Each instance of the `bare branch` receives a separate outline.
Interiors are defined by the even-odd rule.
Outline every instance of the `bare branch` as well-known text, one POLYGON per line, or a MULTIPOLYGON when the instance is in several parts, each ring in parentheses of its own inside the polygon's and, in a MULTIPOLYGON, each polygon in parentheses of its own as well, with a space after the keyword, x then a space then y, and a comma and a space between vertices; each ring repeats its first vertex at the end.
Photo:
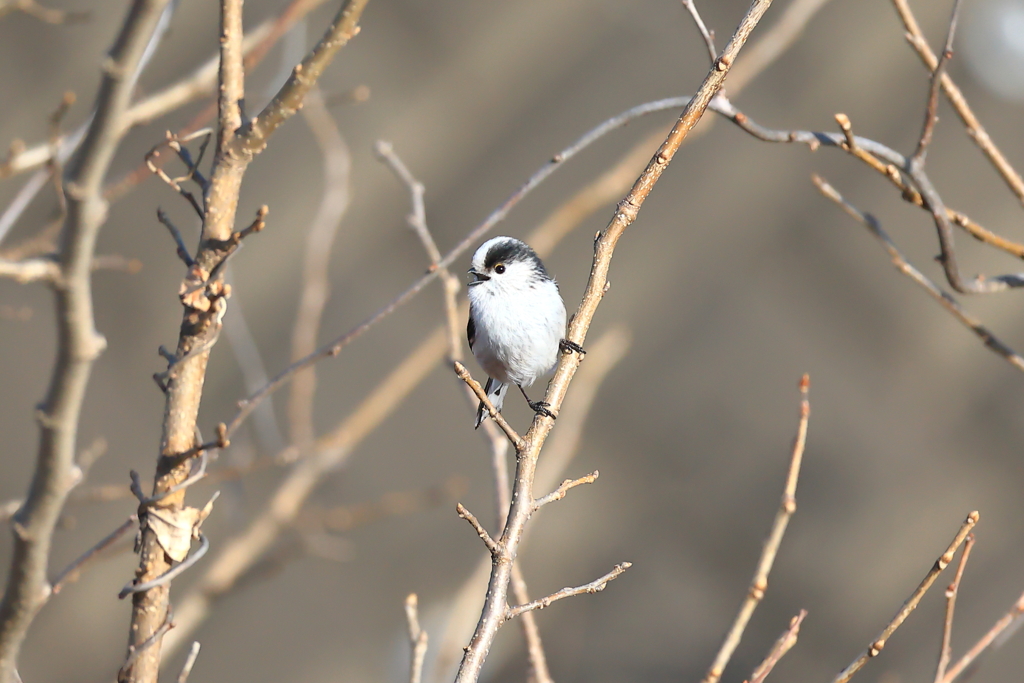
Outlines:
POLYGON ((947 671, 941 683, 953 683, 969 670, 985 652, 1000 645, 1024 623, 1024 593, 1004 616, 997 621, 995 625, 951 667, 947 671))
POLYGON ((454 366, 455 374, 468 385, 476 396, 483 404, 488 414, 503 431, 518 453, 523 449, 523 439, 508 423, 491 402, 482 386, 473 379, 469 372, 461 362, 455 361, 454 366))
POLYGON ((418 599, 416 594, 412 593, 407 597, 405 605, 406 616, 409 630, 409 637, 411 648, 410 671, 410 683, 421 683, 423 667, 428 645, 428 633, 421 629, 418 618, 418 599))
MULTIPOLYGON (((771 0, 755 0, 727 45, 693 97, 687 103, 673 128, 628 193, 619 204, 609 224, 596 240, 590 278, 580 306, 569 324, 566 339, 582 347, 593 317, 606 292, 611 261, 617 242, 636 218, 644 202, 691 130, 701 118, 711 100, 721 87, 740 50, 770 4, 771 0)), ((502 553, 493 564, 484 606, 476 630, 466 650, 456 679, 457 683, 473 683, 478 680, 487 653, 504 619, 512 565, 528 521, 533 511, 533 485, 538 457, 555 422, 551 417, 536 415, 525 439, 524 447, 519 450, 511 504, 507 521, 498 543, 502 553)), ((579 354, 562 354, 544 399, 554 413, 558 411, 580 362, 579 354)))
POLYGON ((534 501, 535 511, 550 503, 563 499, 569 490, 580 485, 593 483, 599 477, 599 471, 595 471, 583 477, 574 480, 568 479, 564 480, 560 486, 554 491, 534 501))
POLYGON ((959 588, 968 559, 975 542, 975 537, 972 532, 966 539, 954 579, 946 591, 946 607, 940 647, 940 652, 934 679, 935 683, 940 683, 944 677, 951 657, 951 639, 955 608, 959 588))
MULTIPOLYGON (((946 95, 965 126, 968 134, 997 170, 1004 181, 1023 204, 1024 202, 1024 181, 991 139, 984 127, 974 114, 962 93, 947 72, 941 73, 941 85, 946 95)), ((907 31, 907 39, 930 72, 935 72, 938 67, 938 60, 930 48, 906 0, 892 0, 907 31)))
POLYGON ((52 583, 51 595, 57 595, 67 583, 77 580, 83 568, 103 552, 109 548, 133 528, 139 519, 134 513, 121 525, 76 559, 57 576, 52 583))
POLYGON ((505 620, 510 620, 526 612, 545 608, 556 601, 569 597, 587 594, 592 594, 603 591, 607 584, 619 576, 633 565, 628 562, 623 562, 615 566, 609 573, 590 583, 575 587, 567 587, 543 598, 534 601, 530 603, 507 608, 505 620))
POLYGON ((492 555, 497 555, 500 549, 497 544, 475 516, 471 513, 459 502, 456 509, 459 516, 469 522, 492 555))
MULTIPOLYGON (((320 204, 307 232, 302 272, 303 278, 291 340, 291 361, 297 360, 316 350, 323 311, 329 296, 329 266, 334 241, 351 200, 351 158, 348 147, 338 127, 326 106, 319 88, 314 88, 307 96, 303 114, 304 119, 317 141, 322 156, 323 186, 320 204)), ((316 438, 313 423, 313 406, 317 383, 315 371, 311 365, 296 376, 291 387, 287 408, 289 437, 292 446, 303 449, 316 438)))
POLYGON ((808 395, 809 389, 809 377, 805 373, 799 384, 801 395, 798 426, 790 458, 789 468, 779 508, 777 512, 768 538, 763 547, 754 576, 751 582, 746 596, 735 619, 726 635, 712 664, 703 678, 701 683, 718 683, 732 655, 739 643, 753 613, 763 598, 768 585, 768 578, 790 518, 796 509, 796 491, 806 440, 810 410, 808 395))
POLYGON ((904 603, 893 618, 861 654, 835 677, 832 683, 846 683, 871 659, 881 653, 888 640, 915 608, 941 572, 951 562, 956 551, 965 540, 980 518, 978 511, 971 511, 951 543, 940 556, 910 597, 904 603))
POLYGON ((710 62, 713 65, 718 55, 717 49, 714 44, 714 37, 713 32, 709 31, 704 22, 695 5, 694 0, 682 0, 682 4, 691 16, 702 37, 709 54, 710 62))
POLYGON ((9 261, 0 259, 0 277, 9 277, 22 284, 40 281, 51 283, 56 282, 60 276, 60 266, 54 258, 29 258, 18 261, 9 261))
POLYGON ((935 125, 938 119, 937 111, 940 86, 948 62, 952 57, 953 40, 959 16, 960 0, 954 0, 952 15, 949 23, 945 45, 942 53, 931 74, 929 92, 924 121, 916 150, 910 160, 911 165, 923 167, 925 160, 928 146, 932 139, 935 125))
POLYGON ((769 654, 754 671, 748 683, 762 683, 785 654, 796 644, 801 623, 807 614, 807 610, 802 610, 792 618, 788 628, 777 640, 769 654))
POLYGON ((825 196, 840 205, 846 213, 862 223, 883 245, 897 270, 909 277, 926 291, 946 310, 982 340, 986 347, 1002 357, 1017 369, 1024 371, 1024 359, 999 339, 978 320, 965 311, 952 296, 939 288, 927 277, 907 261, 874 216, 861 211, 844 199, 841 194, 819 176, 813 176, 812 181, 825 196))
POLYGON ((193 668, 199 654, 201 646, 199 641, 194 641, 191 647, 188 655, 177 680, 177 683, 187 683, 188 678, 193 668))
POLYGON ((48 560, 52 534, 72 482, 79 413, 93 362, 103 350, 106 341, 94 328, 90 280, 96 237, 106 217, 106 205, 100 193, 109 165, 123 132, 121 125, 144 54, 168 0, 135 0, 109 54, 95 106, 98 115, 93 118, 79 153, 67 171, 67 210, 58 260, 62 285, 56 294, 56 313, 58 332, 57 355, 46 398, 37 412, 40 440, 35 472, 26 500, 14 520, 14 542, 7 582, 0 606, 0 683, 13 681, 19 652, 30 624, 49 593, 47 580, 48 560))

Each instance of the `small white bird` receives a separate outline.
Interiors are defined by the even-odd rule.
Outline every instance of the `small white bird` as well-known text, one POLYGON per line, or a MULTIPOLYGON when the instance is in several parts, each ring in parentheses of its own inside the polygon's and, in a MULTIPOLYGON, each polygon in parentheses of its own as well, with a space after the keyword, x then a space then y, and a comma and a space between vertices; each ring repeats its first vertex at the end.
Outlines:
MULTIPOLYGON (((485 392, 496 409, 501 410, 508 384, 517 385, 534 412, 555 418, 547 403, 531 401, 523 389, 554 368, 560 350, 585 353, 580 346, 565 339, 566 310, 556 284, 533 249, 520 240, 502 236, 487 240, 474 254, 469 272, 473 279, 467 284, 470 309, 467 331, 470 348, 488 376, 485 392)), ((477 409, 476 428, 487 415, 482 401, 477 409)))

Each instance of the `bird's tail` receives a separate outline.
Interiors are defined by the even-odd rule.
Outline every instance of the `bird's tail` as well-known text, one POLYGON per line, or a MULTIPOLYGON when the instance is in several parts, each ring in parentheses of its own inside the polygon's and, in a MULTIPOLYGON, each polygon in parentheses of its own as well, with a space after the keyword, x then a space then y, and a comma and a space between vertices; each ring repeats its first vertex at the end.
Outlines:
MULTIPOLYGON (((502 407, 506 385, 489 377, 485 386, 485 393, 495 408, 500 411, 502 407)), ((484 419, 488 417, 488 413, 482 400, 478 406, 475 425, 477 429, 484 419)))

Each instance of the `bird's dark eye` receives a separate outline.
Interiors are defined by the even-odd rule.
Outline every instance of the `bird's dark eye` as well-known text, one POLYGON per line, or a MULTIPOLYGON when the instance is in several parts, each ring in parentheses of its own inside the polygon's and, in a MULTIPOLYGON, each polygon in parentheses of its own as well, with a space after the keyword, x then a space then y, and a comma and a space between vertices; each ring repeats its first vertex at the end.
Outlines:
POLYGON ((506 267, 502 264, 499 264, 494 267, 494 271, 498 274, 502 274, 506 271, 506 267))

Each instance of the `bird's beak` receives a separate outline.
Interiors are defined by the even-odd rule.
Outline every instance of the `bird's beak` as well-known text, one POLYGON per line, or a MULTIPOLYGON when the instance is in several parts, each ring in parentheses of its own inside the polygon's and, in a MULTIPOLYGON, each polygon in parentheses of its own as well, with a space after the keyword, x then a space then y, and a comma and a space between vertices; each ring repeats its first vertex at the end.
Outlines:
POLYGON ((471 287, 482 283, 491 279, 489 276, 482 273, 473 269, 469 269, 468 272, 475 279, 469 282, 467 286, 471 287))

